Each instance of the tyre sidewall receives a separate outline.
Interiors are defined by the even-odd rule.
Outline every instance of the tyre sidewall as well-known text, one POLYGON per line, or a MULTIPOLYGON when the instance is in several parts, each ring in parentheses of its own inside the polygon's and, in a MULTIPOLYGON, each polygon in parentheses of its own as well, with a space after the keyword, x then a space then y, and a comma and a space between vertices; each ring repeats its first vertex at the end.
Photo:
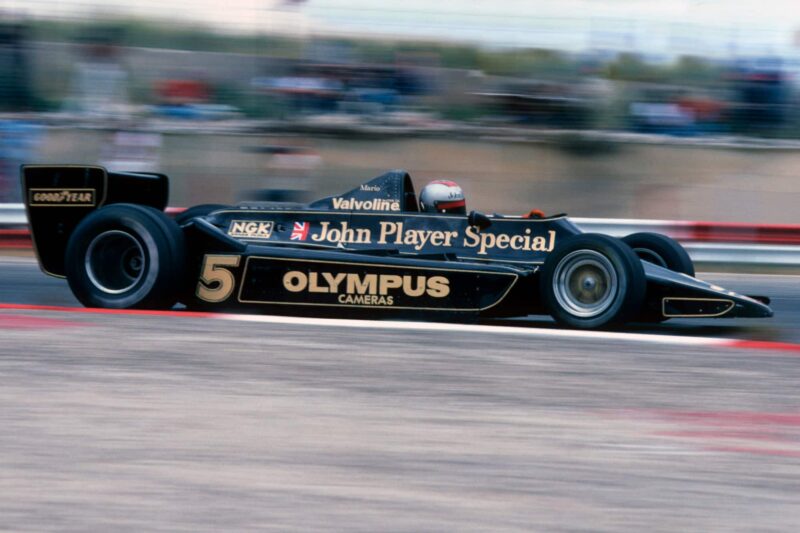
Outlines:
POLYGON ((621 324, 630 320, 639 312, 644 301, 646 286, 644 271, 640 260, 629 247, 617 239, 605 235, 593 234, 581 234, 562 241, 546 260, 540 278, 540 289, 544 305, 556 321, 567 326, 585 329, 599 328, 621 324), (618 287, 615 301, 599 315, 587 318, 574 315, 567 310, 558 302, 555 293, 553 278, 558 265, 566 256, 578 250, 590 250, 602 254, 611 264, 616 274, 618 287))
MULTIPOLYGON (((659 257, 663 262, 663 266, 672 271, 685 274, 694 277, 695 273, 693 262, 683 247, 676 241, 668 236, 656 233, 644 232, 639 232, 627 236, 621 239, 636 252, 637 249, 642 249, 659 257)), ((648 258, 640 256, 641 259, 646 261, 648 258)))
POLYGON ((80 302, 89 307, 116 308, 161 308, 170 307, 175 303, 176 291, 183 269, 182 252, 183 248, 182 235, 176 225, 173 229, 168 226, 175 223, 157 210, 143 206, 124 204, 115 204, 94 212, 81 222, 71 237, 66 250, 66 274, 71 289, 80 302), (143 276, 131 288, 120 294, 110 294, 101 290, 92 282, 85 264, 87 251, 93 239, 104 232, 113 230, 121 231, 132 237, 141 247, 144 253, 143 276))

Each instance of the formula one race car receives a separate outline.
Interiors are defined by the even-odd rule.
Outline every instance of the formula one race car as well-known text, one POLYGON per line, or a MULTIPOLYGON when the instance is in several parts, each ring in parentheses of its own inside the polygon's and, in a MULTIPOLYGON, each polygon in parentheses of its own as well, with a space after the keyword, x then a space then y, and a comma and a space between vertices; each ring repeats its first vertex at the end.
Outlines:
POLYGON ((270 203, 192 207, 171 219, 164 211, 168 197, 168 179, 164 174, 112 173, 95 166, 24 165, 22 182, 34 245, 43 272, 66 279, 75 296, 86 306, 109 308, 170 308, 179 301, 189 307, 354 317, 456 320, 548 314, 563 325, 578 328, 601 328, 633 321, 661 321, 674 317, 768 317, 773 315, 766 297, 744 296, 696 279, 690 258, 678 243, 663 235, 641 232, 621 239, 583 232, 564 215, 523 217, 480 214, 438 214, 421 212, 409 175, 403 171, 390 171, 344 194, 306 204, 270 203))

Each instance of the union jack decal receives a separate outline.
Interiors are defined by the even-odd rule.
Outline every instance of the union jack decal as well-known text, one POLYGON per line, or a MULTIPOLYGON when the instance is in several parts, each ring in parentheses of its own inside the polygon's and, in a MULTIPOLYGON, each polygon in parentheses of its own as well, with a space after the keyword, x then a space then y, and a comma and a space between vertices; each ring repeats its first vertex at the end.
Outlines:
POLYGON ((307 237, 309 230, 309 222, 294 222, 292 232, 290 236, 290 240, 296 240, 305 241, 307 237))

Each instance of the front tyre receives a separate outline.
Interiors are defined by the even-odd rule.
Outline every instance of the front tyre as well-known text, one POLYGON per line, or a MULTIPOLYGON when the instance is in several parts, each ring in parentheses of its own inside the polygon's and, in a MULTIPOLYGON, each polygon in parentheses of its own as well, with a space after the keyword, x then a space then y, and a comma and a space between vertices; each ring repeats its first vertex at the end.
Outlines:
POLYGON ((73 294, 85 306, 117 309, 134 308, 162 309, 171 307, 176 303, 184 272, 185 252, 183 233, 177 224, 162 212, 149 207, 132 204, 113 204, 93 212, 80 223, 71 236, 66 251, 66 276, 73 294))
POLYGON ((580 329, 601 328, 625 323, 635 317, 641 309, 646 292, 646 279, 641 262, 629 247, 615 238, 598 234, 579 234, 562 241, 545 261, 540 278, 540 291, 545 308, 559 324, 580 329))
MULTIPOLYGON (((627 244, 642 261, 647 261, 672 271, 694 277, 695 269, 691 258, 682 246, 675 240, 665 235, 648 232, 640 232, 623 237, 622 241, 627 244)), ((653 305, 642 312, 640 318, 643 322, 658 323, 668 320, 663 314, 660 305, 653 305)))
POLYGON ((672 271, 695 277, 695 271, 693 263, 690 257, 683 247, 675 240, 665 235, 648 232, 641 232, 632 234, 622 238, 623 242, 630 246, 640 259, 668 269, 672 271))

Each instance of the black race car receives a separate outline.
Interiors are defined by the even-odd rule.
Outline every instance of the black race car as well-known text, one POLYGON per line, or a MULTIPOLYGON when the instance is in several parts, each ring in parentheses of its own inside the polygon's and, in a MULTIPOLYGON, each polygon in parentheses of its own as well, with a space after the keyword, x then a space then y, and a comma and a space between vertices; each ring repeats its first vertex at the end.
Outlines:
POLYGON ((766 297, 744 296, 696 279, 690 258, 678 243, 663 235, 641 232, 621 239, 583 232, 564 215, 550 216, 453 215, 421 213, 411 180, 405 171, 390 171, 346 193, 306 204, 268 203, 193 207, 172 218, 163 213, 168 199, 168 178, 163 174, 113 173, 96 166, 25 165, 22 169, 22 185, 35 248, 44 273, 66 278, 74 294, 85 306, 111 308, 169 308, 180 302, 189 307, 351 317, 456 320, 549 314, 561 324, 578 328, 599 328, 634 321, 661 321, 674 317, 768 317, 773 315, 766 297))

